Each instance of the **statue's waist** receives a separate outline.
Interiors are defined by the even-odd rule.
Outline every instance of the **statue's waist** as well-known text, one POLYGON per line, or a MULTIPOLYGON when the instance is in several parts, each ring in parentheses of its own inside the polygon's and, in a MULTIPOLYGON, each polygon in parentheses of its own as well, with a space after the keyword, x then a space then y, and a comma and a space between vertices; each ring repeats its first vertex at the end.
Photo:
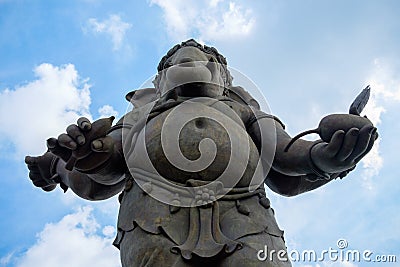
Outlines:
MULTIPOLYGON (((125 192, 121 202, 121 206, 118 221, 118 229, 121 231, 130 231, 135 227, 139 227, 150 233, 157 234, 165 233, 175 244, 182 245, 190 241, 189 233, 195 231, 198 235, 203 227, 211 227, 212 231, 219 231, 230 240, 236 240, 241 237, 246 235, 266 232, 276 236, 282 236, 283 232, 281 231, 276 223, 272 209, 270 209, 269 201, 266 197, 263 187, 246 195, 245 190, 229 194, 217 201, 212 203, 206 207, 202 206, 188 207, 179 207, 166 204, 155 199, 149 194, 144 193, 142 189, 134 182, 131 187, 125 192), (206 217, 201 219, 200 225, 196 226, 194 224, 197 220, 197 216, 206 217)), ((197 251, 201 244, 198 244, 188 250, 197 251)), ((229 242, 226 239, 222 240, 216 239, 217 243, 229 242)))

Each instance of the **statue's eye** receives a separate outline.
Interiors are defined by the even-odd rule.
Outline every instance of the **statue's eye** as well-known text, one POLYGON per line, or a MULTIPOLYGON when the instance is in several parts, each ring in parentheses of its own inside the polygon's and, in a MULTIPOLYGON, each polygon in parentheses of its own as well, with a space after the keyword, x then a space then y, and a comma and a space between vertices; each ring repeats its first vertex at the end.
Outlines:
POLYGON ((167 60, 164 64, 163 68, 166 69, 172 66, 173 65, 171 61, 169 60, 167 60))
POLYGON ((207 63, 207 67, 210 69, 214 69, 216 68, 218 63, 216 59, 215 58, 211 56, 211 58, 210 56, 207 63))
POLYGON ((213 63, 217 63, 216 57, 215 59, 213 56, 210 56, 208 60, 209 62, 213 63))

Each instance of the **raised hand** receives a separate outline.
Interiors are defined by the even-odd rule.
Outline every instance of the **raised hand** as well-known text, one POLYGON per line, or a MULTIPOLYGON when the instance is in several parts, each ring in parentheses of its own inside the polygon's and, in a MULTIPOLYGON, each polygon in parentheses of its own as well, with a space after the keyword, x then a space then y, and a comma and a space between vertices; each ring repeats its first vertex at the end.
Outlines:
POLYGON ((58 138, 51 138, 47 140, 47 145, 50 151, 57 156, 66 161, 66 169, 71 170, 75 167, 78 171, 89 171, 98 167, 106 161, 110 156, 113 150, 114 142, 110 136, 107 136, 107 133, 110 129, 114 118, 113 116, 109 118, 100 119, 92 123, 86 118, 82 117, 78 119, 77 124, 73 124, 67 127, 66 132, 58 136, 58 138))
POLYGON ((322 142, 313 146, 311 150, 311 161, 321 170, 327 173, 335 173, 348 170, 354 167, 372 148, 374 143, 378 136, 376 128, 370 123, 366 123, 361 129, 355 128, 351 128, 346 132, 342 130, 336 130, 329 142, 322 142))

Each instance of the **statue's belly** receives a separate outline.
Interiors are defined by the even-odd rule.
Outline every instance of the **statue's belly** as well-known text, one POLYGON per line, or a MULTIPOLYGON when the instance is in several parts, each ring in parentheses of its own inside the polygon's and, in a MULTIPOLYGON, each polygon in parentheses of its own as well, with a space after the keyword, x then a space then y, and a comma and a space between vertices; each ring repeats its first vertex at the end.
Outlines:
MULTIPOLYGON (((156 171, 167 180, 184 183, 189 179, 193 179, 207 181, 220 180, 226 185, 225 178, 235 182, 236 186, 248 186, 252 178, 259 159, 258 151, 238 117, 233 112, 227 115, 211 107, 201 105, 201 109, 195 108, 190 115, 185 111, 187 119, 181 113, 169 110, 150 120, 139 136, 144 136, 145 140, 146 153, 156 171)), ((144 159, 139 154, 129 159, 128 165, 140 168, 146 165, 139 162, 144 159)))

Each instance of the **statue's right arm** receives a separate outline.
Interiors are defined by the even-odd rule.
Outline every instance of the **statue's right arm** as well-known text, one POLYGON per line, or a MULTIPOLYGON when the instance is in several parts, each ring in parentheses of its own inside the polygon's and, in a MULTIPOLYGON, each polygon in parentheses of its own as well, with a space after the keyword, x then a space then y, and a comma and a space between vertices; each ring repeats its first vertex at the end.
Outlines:
MULTIPOLYGON (((265 181, 269 188, 282 195, 292 196, 313 190, 337 178, 342 178, 355 168, 357 163, 370 151, 377 137, 376 130, 367 118, 364 124, 360 129, 356 128, 352 128, 346 131, 334 129, 334 133, 329 142, 325 142, 321 140, 309 141, 300 139, 295 142, 289 151, 285 149, 292 139, 284 129, 283 125, 275 119, 274 127, 270 127, 271 116, 261 114, 255 114, 258 124, 254 123, 247 128, 250 135, 261 152, 261 161, 269 164, 268 159, 263 157, 263 151, 266 151, 265 156, 271 148, 271 144, 276 144, 271 169, 265 181)), ((339 127, 340 121, 333 123, 332 127, 339 127)))
POLYGON ((248 126, 248 131, 259 151, 261 156, 260 160, 267 166, 272 166, 265 180, 266 185, 273 191, 281 195, 288 196, 294 196, 318 188, 345 173, 339 173, 331 174, 329 179, 318 176, 311 167, 309 154, 311 149, 316 142, 308 141, 300 139, 294 144, 290 151, 285 152, 285 148, 291 139, 284 126, 276 117, 264 113, 260 111, 254 111, 254 119, 251 120, 252 124, 248 126), (269 157, 272 148, 275 153, 271 163, 269 157), (275 145, 273 149, 271 145, 275 145))

